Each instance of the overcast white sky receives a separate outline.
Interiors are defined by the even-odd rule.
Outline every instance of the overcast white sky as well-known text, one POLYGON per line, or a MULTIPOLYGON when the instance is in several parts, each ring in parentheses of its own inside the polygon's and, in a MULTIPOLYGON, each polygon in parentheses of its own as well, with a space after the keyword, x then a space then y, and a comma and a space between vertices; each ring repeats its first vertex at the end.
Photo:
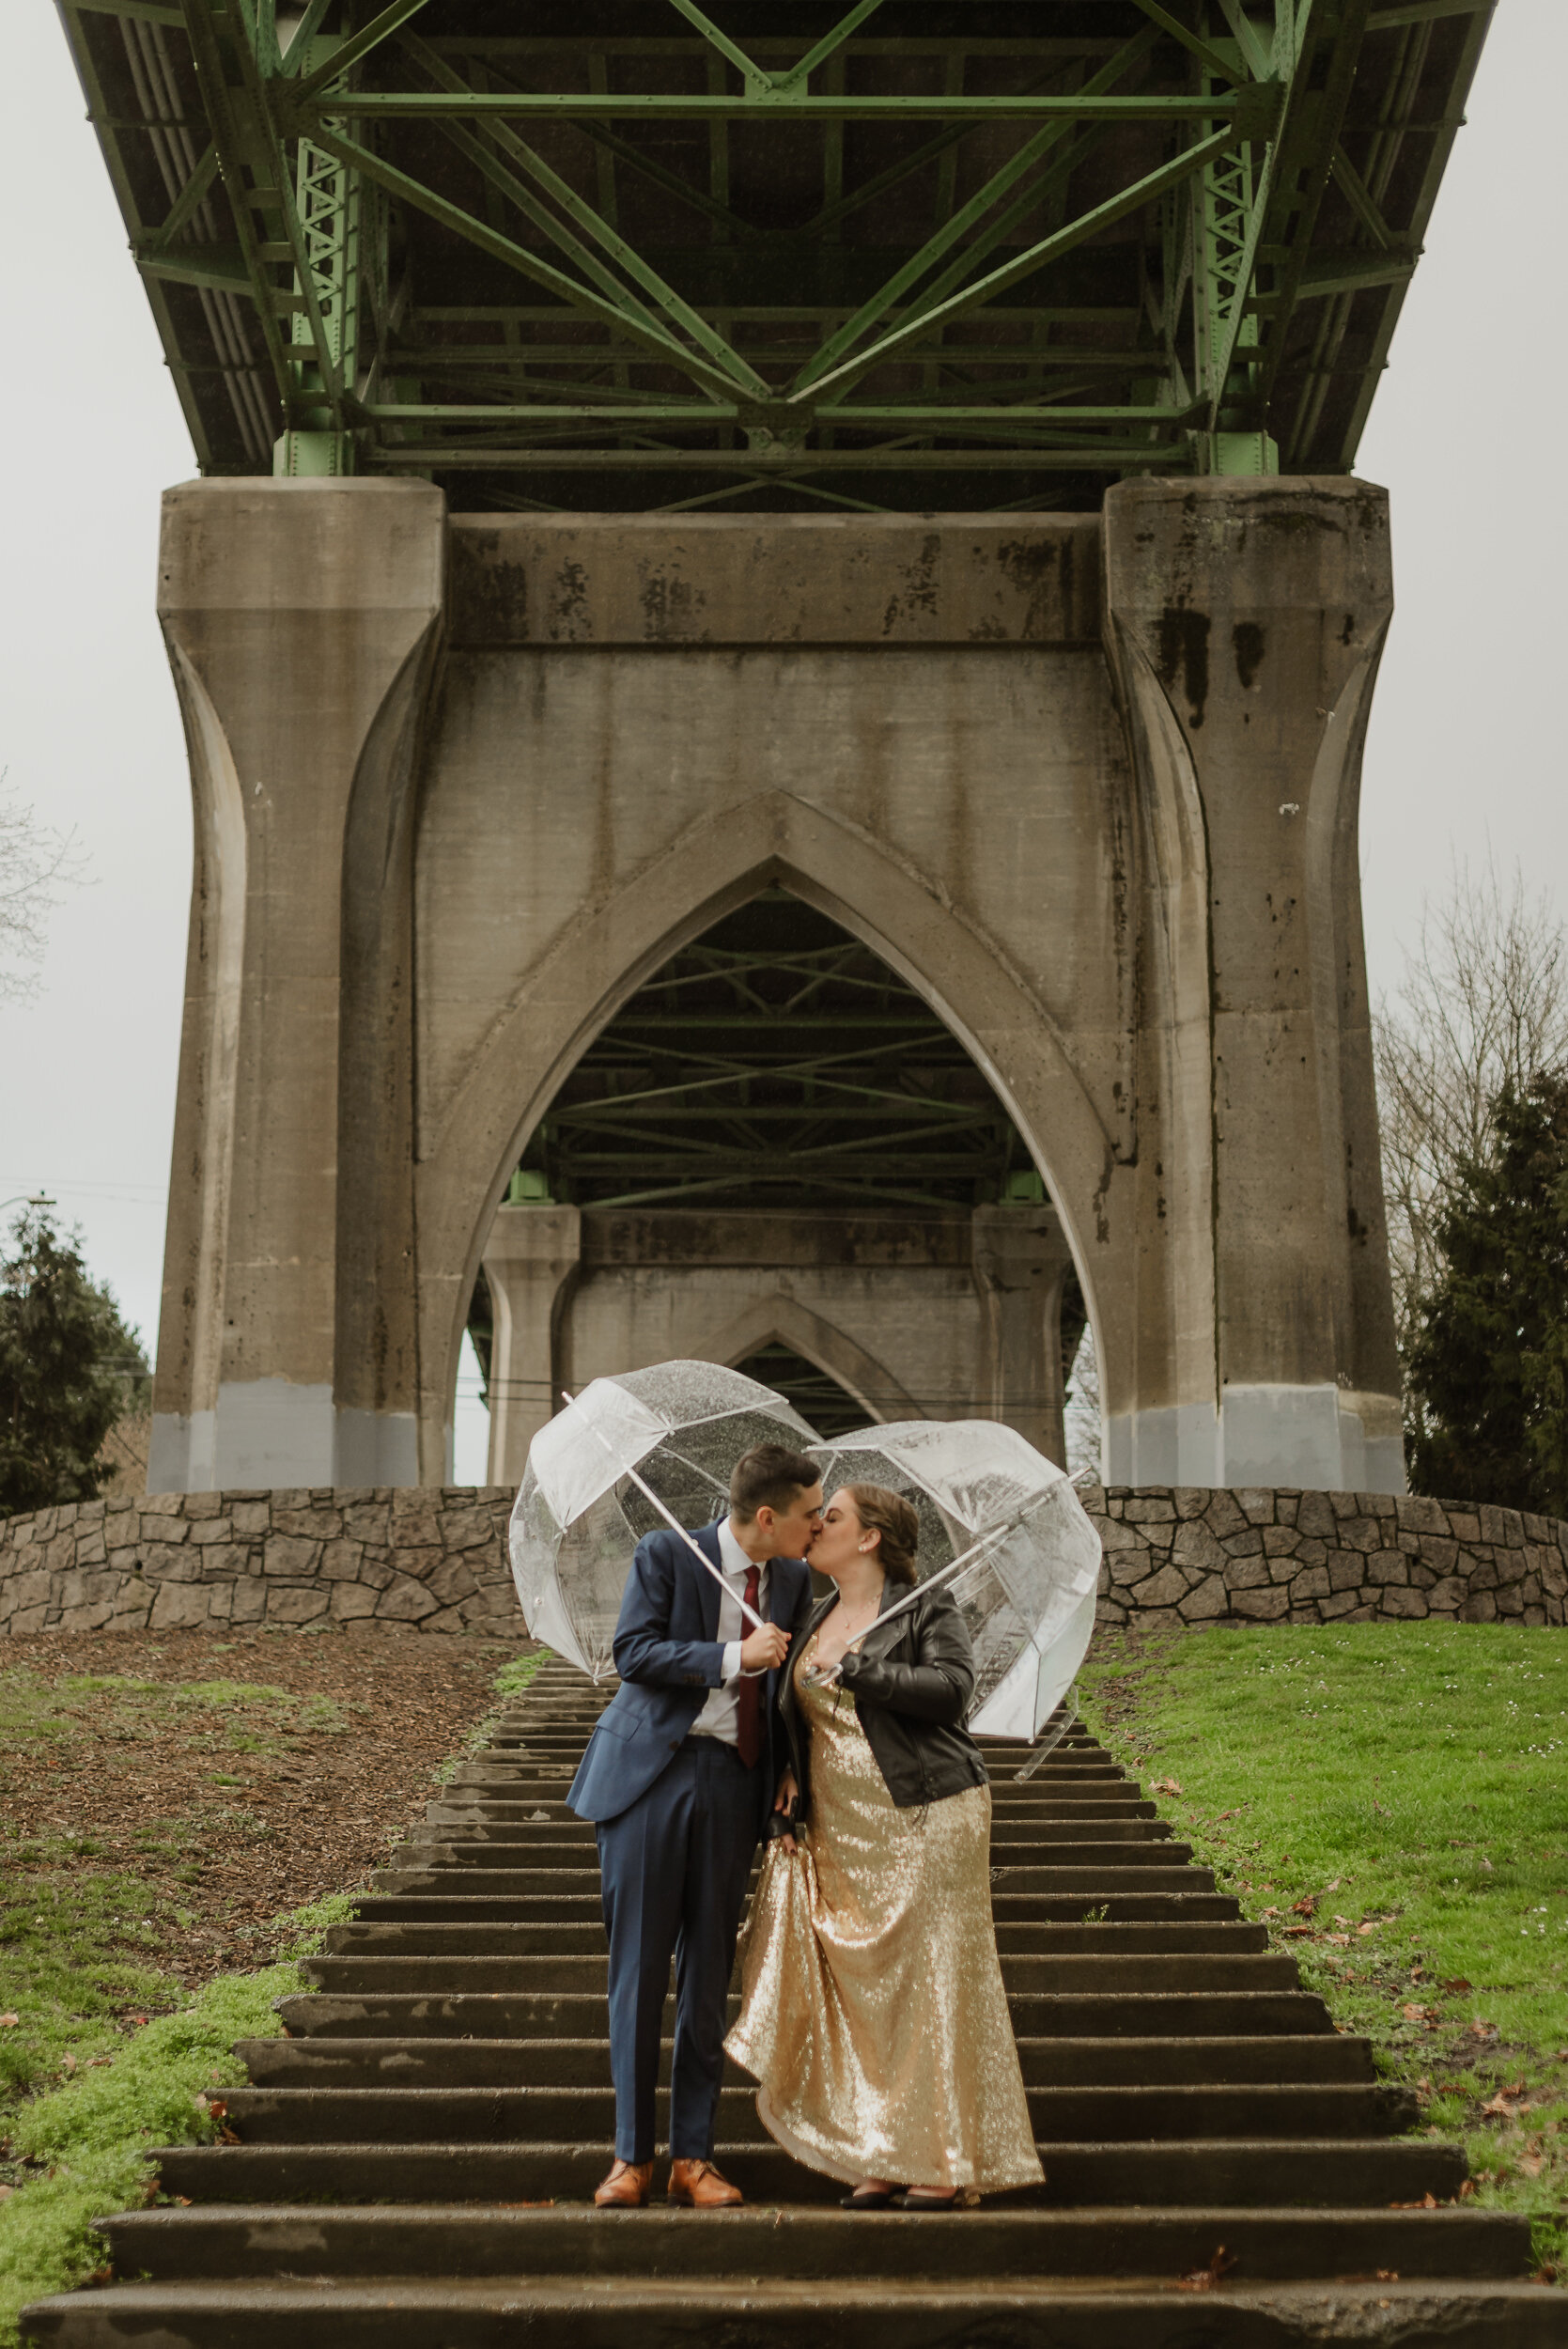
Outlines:
MULTIPOLYGON (((180 732, 152 609, 159 493, 194 471, 183 425, 50 0, 9 0, 0 113, 0 204, 13 229, 0 247, 0 309, 12 337, 0 384, 0 445, 9 450, 0 588, 0 768, 50 821, 77 830, 95 878, 54 916, 43 993, 31 1008, 0 1007, 0 1200, 43 1186, 84 1228, 88 1259, 152 1346, 156 1333, 190 876, 190 805, 180 732)), ((1515 863, 1560 902, 1567 831, 1560 697, 1568 476, 1539 404, 1564 379, 1568 350, 1556 238, 1568 176, 1559 97, 1568 76, 1568 10, 1560 0, 1501 0, 1358 468, 1391 490, 1399 608, 1374 705, 1363 787, 1362 854, 1368 951, 1374 992, 1394 984, 1425 893, 1441 894, 1454 858, 1515 863)), ((459 1403, 458 1474, 483 1476, 484 1413, 459 1403)))

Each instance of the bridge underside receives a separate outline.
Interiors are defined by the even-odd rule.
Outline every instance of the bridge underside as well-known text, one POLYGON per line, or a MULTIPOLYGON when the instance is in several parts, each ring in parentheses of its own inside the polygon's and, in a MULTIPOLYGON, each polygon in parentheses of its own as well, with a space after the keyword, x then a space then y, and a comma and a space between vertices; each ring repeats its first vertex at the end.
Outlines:
POLYGON ((1061 1449, 1063 1358, 1091 1325, 1116 1481, 1398 1488, 1403 1478, 1355 858, 1360 746, 1391 599, 1385 502, 1347 476, 1476 65, 1490 8, 1452 0, 540 0, 527 14, 484 0, 57 0, 206 478, 167 500, 161 599, 196 780, 198 857, 152 1478, 161 1486, 442 1482, 458 1343, 472 1327, 491 1377, 493 1466, 507 1476, 563 1379, 684 1350, 766 1365, 830 1414, 986 1410, 1061 1449))
POLYGON ((1141 474, 1348 472, 1464 106, 1490 8, 1449 0, 793 0, 783 9, 735 0, 543 0, 520 21, 492 0, 58 0, 204 473, 401 473, 438 481, 454 510, 1095 510, 1110 482, 1141 474))

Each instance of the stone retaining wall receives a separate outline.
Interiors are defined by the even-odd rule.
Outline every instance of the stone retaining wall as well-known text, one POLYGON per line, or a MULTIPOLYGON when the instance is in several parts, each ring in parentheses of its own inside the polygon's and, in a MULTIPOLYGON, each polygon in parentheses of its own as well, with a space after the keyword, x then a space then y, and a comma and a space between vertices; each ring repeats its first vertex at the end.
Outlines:
POLYGON ((504 1487, 291 1490, 160 1495, 64 1506, 0 1521, 0 1636, 49 1630, 134 1630, 268 1623, 343 1628, 401 1625, 431 1631, 523 1632, 505 1555, 505 1537, 513 1494, 504 1487))
MULTIPOLYGON (((112 1499, 0 1520, 0 1634, 215 1626, 260 1622, 346 1630, 396 1624, 424 1631, 521 1633, 504 1543, 512 1493, 503 1486, 434 1489, 274 1490, 112 1499)), ((1514 1511, 1409 1496, 1254 1489, 1090 1487, 1083 1497, 1104 1540, 1100 1620, 1155 1625, 1438 1618, 1563 1626, 1568 1587, 1568 1523, 1514 1511)))
POLYGON ((1515 1510, 1404 1495, 1264 1489, 1114 1487, 1086 1497, 1104 1544, 1099 1618, 1102 1622, 1180 1625, 1438 1618, 1562 1626, 1568 1583, 1568 1523, 1515 1510))

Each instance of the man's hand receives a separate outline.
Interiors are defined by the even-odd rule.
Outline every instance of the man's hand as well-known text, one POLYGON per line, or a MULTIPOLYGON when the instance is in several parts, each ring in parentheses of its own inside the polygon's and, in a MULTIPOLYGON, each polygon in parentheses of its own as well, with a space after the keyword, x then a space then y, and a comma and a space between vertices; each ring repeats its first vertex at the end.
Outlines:
MULTIPOLYGON (((773 1807, 774 1812, 787 1815, 799 1796, 799 1788, 793 1771, 786 1769, 781 1781, 773 1807)), ((794 1834, 786 1833, 777 1839, 787 1856, 794 1857, 798 1847, 794 1834)))
POLYGON ((790 1634, 775 1625, 769 1624, 752 1632, 741 1643, 740 1659, 742 1672, 758 1672, 776 1668, 784 1661, 790 1643, 790 1634))

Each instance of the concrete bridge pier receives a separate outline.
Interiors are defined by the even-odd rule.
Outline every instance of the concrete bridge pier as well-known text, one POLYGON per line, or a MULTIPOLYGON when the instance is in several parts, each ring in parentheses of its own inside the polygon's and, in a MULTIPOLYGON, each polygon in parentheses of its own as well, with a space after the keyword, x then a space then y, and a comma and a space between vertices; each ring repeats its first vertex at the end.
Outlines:
POLYGON ((1049 1340, 1070 1256, 1094 1327, 1114 1482, 1398 1490, 1404 1485, 1355 854, 1360 746, 1391 595, 1384 495, 1353 479, 1211 478, 1123 483, 1096 515, 455 515, 422 483, 208 479, 167 497, 159 599, 190 742, 198 846, 150 1477, 155 1489, 444 1483, 458 1347, 482 1257, 493 1267, 512 1388, 497 1424, 497 1473, 515 1474, 533 1394, 631 1360, 788 1343, 886 1418, 904 1408, 998 1411, 1055 1448, 1062 1399, 1049 1340), (521 1150, 589 1044, 671 955, 763 890, 783 888, 850 931, 919 993, 962 1043, 1044 1177, 1050 1211, 999 1201, 922 1237, 921 1211, 828 1250, 791 1215, 720 1216, 656 1267, 556 1206, 549 1232, 495 1215, 521 1150))
POLYGON ((1061 1304, 1073 1259, 1054 1208, 1005 1204, 938 1215, 591 1210, 529 1202, 497 1209, 482 1260, 492 1300, 489 1482, 519 1484, 533 1434, 558 1404, 559 1392, 598 1376, 675 1359, 714 1360, 737 1367, 776 1340, 831 1378, 866 1422, 976 1416, 1002 1419, 1052 1458, 1064 1462, 1061 1304))
POLYGON ((1159 1402, 1119 1359, 1101 1365, 1109 1414, 1108 1473, 1113 1481, 1405 1489, 1370 1033, 1357 850, 1361 757, 1375 673, 1393 603, 1386 493, 1352 479, 1122 484, 1105 501, 1106 639, 1147 831, 1142 975, 1149 1011, 1138 1031, 1138 1104, 1166 1105, 1160 1143, 1138 1152, 1144 1231, 1173 1218, 1169 1335, 1175 1392, 1159 1402))

